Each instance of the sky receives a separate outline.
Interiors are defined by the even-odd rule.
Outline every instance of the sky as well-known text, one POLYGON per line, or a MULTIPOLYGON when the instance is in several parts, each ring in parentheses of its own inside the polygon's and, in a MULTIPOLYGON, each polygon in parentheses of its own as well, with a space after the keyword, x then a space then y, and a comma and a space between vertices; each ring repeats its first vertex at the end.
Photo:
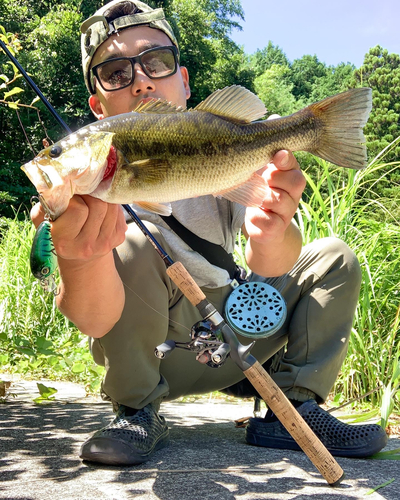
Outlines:
POLYGON ((240 21, 243 31, 233 30, 231 37, 236 43, 244 47, 246 53, 250 54, 267 46, 269 40, 282 49, 290 61, 308 54, 317 56, 319 60, 327 65, 336 65, 349 62, 360 68, 366 54, 373 46, 380 45, 391 53, 400 54, 400 0, 240 0, 245 14, 245 21, 240 21))

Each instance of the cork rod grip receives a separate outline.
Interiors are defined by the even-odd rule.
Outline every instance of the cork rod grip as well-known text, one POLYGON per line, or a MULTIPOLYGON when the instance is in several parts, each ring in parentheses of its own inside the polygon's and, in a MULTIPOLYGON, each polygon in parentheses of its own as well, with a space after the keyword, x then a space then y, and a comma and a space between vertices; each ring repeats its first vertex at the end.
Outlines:
POLYGON ((257 360, 252 366, 243 372, 267 404, 297 443, 302 449, 329 484, 333 486, 338 484, 344 476, 344 472, 330 453, 293 406, 281 390, 257 360))
POLYGON ((179 288, 190 302, 195 306, 196 306, 203 300, 207 298, 204 294, 183 265, 181 262, 176 262, 168 267, 166 271, 168 275, 171 279, 179 288))

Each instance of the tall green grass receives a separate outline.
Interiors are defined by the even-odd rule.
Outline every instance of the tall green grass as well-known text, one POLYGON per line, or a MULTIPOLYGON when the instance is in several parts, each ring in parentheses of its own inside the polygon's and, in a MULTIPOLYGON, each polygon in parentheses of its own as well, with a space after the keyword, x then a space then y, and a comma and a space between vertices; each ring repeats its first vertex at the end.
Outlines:
POLYGON ((60 314, 56 307, 53 295, 44 293, 38 281, 31 274, 29 264, 30 250, 35 231, 30 219, 21 220, 15 219, 0 218, 0 371, 14 372, 26 376, 78 381, 85 383, 90 392, 98 389, 103 369, 94 364, 87 346, 87 338, 80 334, 74 326, 60 314))
POLYGON ((359 398, 381 409, 382 420, 386 421, 391 410, 400 410, 399 397, 400 367, 399 363, 400 347, 399 313, 400 309, 400 223, 387 209, 388 201, 379 197, 374 189, 393 170, 399 168, 400 162, 384 163, 383 155, 376 158, 364 171, 335 170, 322 160, 318 160, 320 174, 317 180, 305 172, 308 185, 306 198, 300 203, 297 218, 305 243, 321 237, 334 236, 342 239, 355 251, 361 264, 363 280, 347 356, 333 391, 335 402, 344 402, 359 398), (373 389, 377 389, 366 398, 361 398, 373 389))

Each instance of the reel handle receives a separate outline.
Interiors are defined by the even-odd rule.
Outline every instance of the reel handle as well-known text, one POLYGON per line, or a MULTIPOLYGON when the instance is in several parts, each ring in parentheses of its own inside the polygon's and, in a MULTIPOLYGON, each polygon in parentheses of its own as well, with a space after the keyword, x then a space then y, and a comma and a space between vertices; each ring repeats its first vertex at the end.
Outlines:
POLYGON ((178 261, 171 265, 166 269, 166 272, 171 279, 178 287, 183 293, 188 300, 195 306, 204 300, 207 300, 205 295, 191 276, 181 262, 178 261))
POLYGON ((156 347, 154 352, 155 356, 159 359, 164 359, 171 354, 171 352, 175 349, 176 345, 176 343, 172 340, 167 340, 167 341, 156 347))

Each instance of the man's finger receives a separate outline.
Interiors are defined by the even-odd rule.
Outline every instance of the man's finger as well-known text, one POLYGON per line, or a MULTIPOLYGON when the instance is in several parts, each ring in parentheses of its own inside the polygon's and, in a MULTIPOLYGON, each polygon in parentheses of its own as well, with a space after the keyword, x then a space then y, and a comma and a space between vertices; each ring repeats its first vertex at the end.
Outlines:
POLYGON ((296 159, 292 153, 286 150, 282 150, 277 152, 274 156, 271 161, 279 170, 300 170, 300 167, 296 159))
POLYGON ((31 209, 30 214, 31 219, 35 226, 37 228, 44 219, 45 215, 43 208, 40 203, 36 203, 31 209))

